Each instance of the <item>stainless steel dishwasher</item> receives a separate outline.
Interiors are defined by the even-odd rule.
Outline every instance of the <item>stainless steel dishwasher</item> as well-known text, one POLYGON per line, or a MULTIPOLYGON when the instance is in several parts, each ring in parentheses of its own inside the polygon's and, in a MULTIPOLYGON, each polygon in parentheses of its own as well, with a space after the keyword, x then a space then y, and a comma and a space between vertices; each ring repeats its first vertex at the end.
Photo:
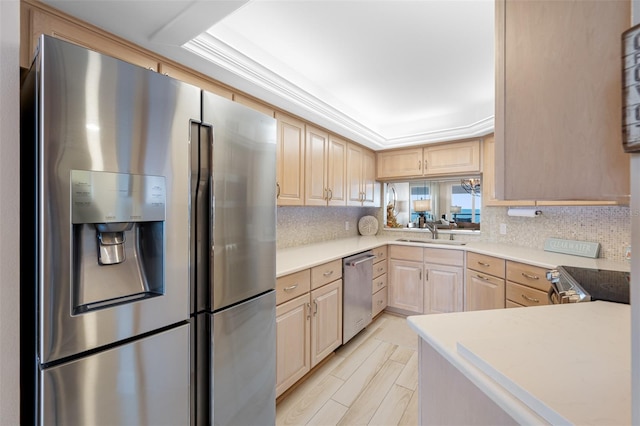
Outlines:
POLYGON ((375 258, 372 251, 367 251, 343 259, 343 344, 347 342, 370 323, 372 318, 372 273, 373 269, 372 265, 375 258))

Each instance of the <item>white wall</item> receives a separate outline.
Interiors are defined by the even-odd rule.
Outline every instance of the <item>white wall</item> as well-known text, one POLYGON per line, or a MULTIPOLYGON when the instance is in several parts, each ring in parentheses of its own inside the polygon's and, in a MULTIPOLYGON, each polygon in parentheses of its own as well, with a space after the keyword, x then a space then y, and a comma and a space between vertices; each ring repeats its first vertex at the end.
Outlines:
POLYGON ((19 353, 17 349, 19 345, 19 166, 19 41, 20 4, 18 0, 0 0, 0 425, 19 425, 19 353))

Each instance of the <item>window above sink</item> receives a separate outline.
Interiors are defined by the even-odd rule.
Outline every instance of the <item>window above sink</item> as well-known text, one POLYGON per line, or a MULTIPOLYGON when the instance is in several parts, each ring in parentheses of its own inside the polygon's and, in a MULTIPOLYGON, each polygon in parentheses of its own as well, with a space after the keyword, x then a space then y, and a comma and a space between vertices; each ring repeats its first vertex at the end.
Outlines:
POLYGON ((385 229, 415 229, 424 228, 424 222, 436 222, 439 231, 450 232, 479 232, 482 214, 481 178, 476 175, 470 176, 390 182, 384 184, 385 207, 384 216, 384 223, 385 229))

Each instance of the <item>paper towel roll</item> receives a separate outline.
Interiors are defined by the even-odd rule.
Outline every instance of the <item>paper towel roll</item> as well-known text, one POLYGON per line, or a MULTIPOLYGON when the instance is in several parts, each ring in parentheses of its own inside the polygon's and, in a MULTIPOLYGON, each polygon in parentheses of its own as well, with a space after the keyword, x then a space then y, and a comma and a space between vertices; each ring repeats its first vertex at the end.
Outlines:
POLYGON ((534 209, 536 208, 509 208, 507 212, 508 216, 529 217, 534 217, 542 214, 543 213, 539 210, 534 209))

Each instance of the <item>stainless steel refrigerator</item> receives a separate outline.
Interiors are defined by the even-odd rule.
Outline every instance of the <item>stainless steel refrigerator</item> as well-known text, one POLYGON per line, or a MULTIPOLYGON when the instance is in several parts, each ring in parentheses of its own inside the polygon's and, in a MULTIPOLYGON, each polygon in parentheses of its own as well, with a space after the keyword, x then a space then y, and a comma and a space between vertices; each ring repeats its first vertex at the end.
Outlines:
POLYGON ((192 320, 195 325, 193 340, 193 398, 196 424, 233 425, 266 425, 275 423, 275 341, 275 223, 276 207, 275 160, 276 124, 273 118, 207 92, 202 92, 202 123, 192 123, 192 226, 191 230, 192 250, 192 320))
MULTIPOLYGON (((256 374, 246 378, 238 392, 240 374, 226 390, 222 380, 229 371, 249 372, 255 366, 252 351, 260 345, 262 368, 269 368, 268 342, 259 339, 273 332, 262 304, 272 293, 274 279, 275 191, 268 183, 271 163, 259 163, 275 152, 275 129, 267 142, 256 145, 248 133, 253 129, 230 119, 215 125, 221 113, 204 121, 201 90, 193 86, 54 38, 42 36, 32 67, 24 77, 21 92, 21 415, 23 424, 72 425, 182 425, 196 422, 196 406, 213 420, 202 418, 202 423, 232 423, 235 417, 217 405, 228 395, 233 395, 238 419, 257 408, 255 392, 270 393, 271 387, 256 374), (217 166, 216 155, 224 158, 227 173, 215 174, 215 167, 201 172, 212 190, 206 193, 192 189, 198 178, 193 177, 194 146, 200 147, 200 135, 211 141, 214 148, 201 167, 217 166), (194 223, 196 202, 191 193, 199 193, 209 200, 204 215, 210 219, 210 227, 194 223), (234 136, 238 149, 217 147, 216 140, 226 126, 234 136), (206 302, 201 312, 194 308, 196 283, 217 304, 206 302), (210 277, 212 285, 194 279, 201 274, 210 277), (265 283, 264 289, 253 291, 257 282, 265 283), (195 240, 207 243, 199 252, 195 240), (199 329, 197 317, 208 318, 199 329), (271 207, 259 208, 270 197, 271 207), (259 174, 256 178, 246 175, 250 170, 259 174), (259 332, 252 331, 258 317, 259 332), (255 182, 266 184, 265 193, 255 182), (243 334, 256 341, 242 341, 243 334), (249 365, 237 365, 245 357, 249 365), (261 220, 254 218, 254 206, 261 220), (197 356, 204 353, 210 361, 197 356)), ((274 423, 271 417, 256 417, 258 423, 274 423)))

